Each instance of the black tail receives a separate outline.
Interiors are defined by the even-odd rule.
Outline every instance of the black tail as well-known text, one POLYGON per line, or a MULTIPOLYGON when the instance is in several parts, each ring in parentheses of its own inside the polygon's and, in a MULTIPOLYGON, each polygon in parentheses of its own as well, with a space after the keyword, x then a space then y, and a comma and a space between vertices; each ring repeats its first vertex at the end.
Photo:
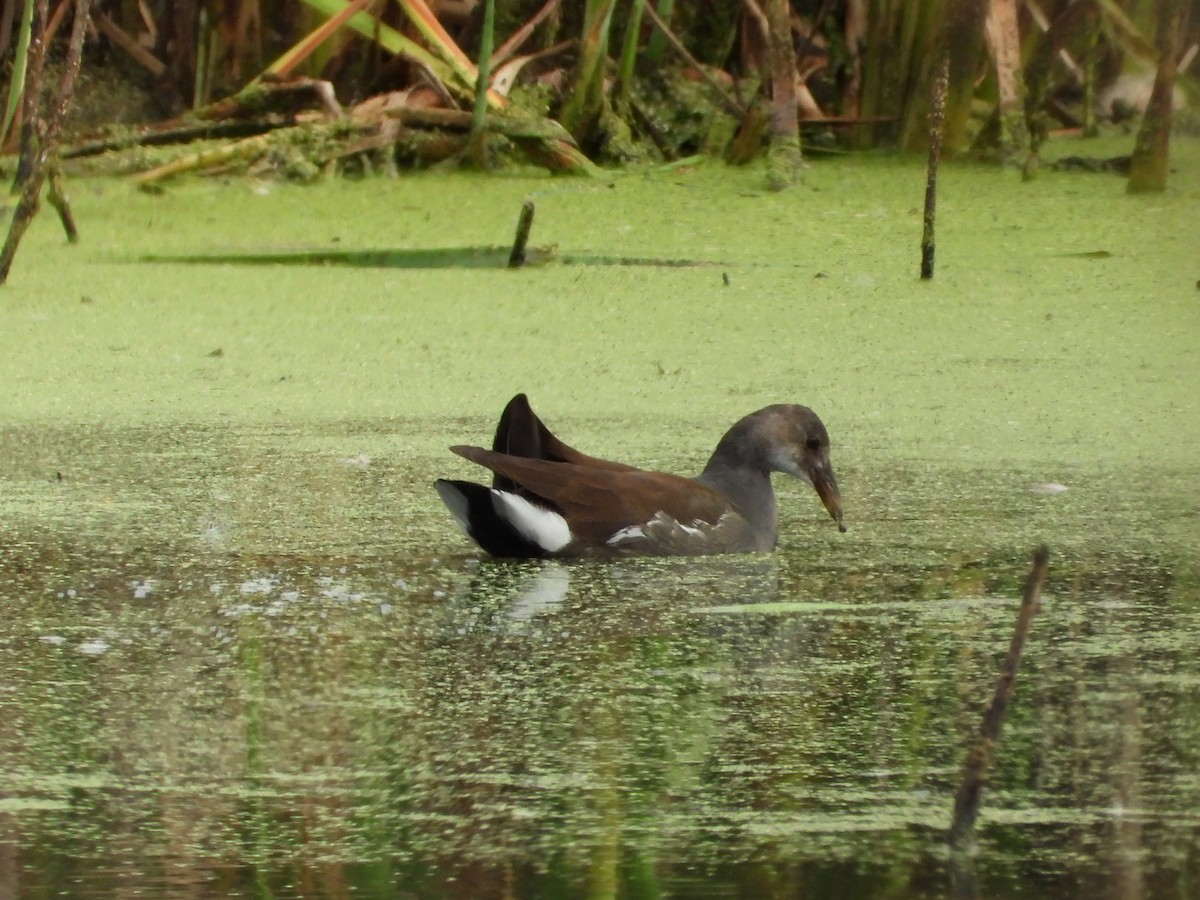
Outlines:
POLYGON ((436 490, 464 532, 490 555, 503 558, 544 558, 547 554, 543 548, 523 535, 497 511, 493 489, 467 481, 439 479, 435 482, 436 490))

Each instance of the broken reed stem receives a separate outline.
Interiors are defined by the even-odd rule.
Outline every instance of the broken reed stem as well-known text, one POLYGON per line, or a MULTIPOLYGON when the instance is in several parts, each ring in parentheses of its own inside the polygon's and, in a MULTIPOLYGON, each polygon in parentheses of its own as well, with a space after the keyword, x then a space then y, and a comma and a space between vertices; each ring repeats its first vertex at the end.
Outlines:
POLYGON ((997 745, 1004 718, 1013 693, 1015 680, 1026 640, 1034 617, 1040 609, 1040 594, 1048 569, 1049 551, 1043 544, 1033 553, 1033 564, 1025 584, 1024 593, 1013 634, 991 702, 982 719, 978 741, 968 752, 954 806, 954 816, 950 831, 950 848, 956 852, 969 848, 974 832, 974 825, 979 809, 986 772, 997 745))
POLYGON ((535 203, 531 199, 524 202, 520 214, 515 237, 508 263, 508 268, 518 268, 524 265, 526 258, 526 247, 532 225, 535 209, 535 203))
POLYGON ((949 68, 949 54, 947 50, 942 56, 938 71, 933 82, 929 122, 930 138, 924 213, 924 228, 921 246, 921 257, 920 276, 924 281, 933 278, 935 249, 935 217, 938 169, 943 139, 945 108, 948 90, 949 68))

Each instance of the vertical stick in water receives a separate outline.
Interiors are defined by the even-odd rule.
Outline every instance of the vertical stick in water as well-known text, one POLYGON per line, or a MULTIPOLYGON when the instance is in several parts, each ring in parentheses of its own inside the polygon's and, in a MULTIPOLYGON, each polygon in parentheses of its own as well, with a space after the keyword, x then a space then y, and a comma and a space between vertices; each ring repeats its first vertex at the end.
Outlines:
POLYGON ((927 280, 933 277, 935 248, 935 215, 938 166, 942 147, 944 118, 949 76, 949 54, 947 50, 943 55, 932 86, 931 106, 929 120, 930 138, 924 213, 924 229, 921 248, 921 278, 927 280))
POLYGON ((524 202, 520 214, 516 233, 508 263, 509 268, 521 267, 525 262, 526 258, 525 251, 531 228, 535 210, 534 202, 530 199, 524 202))
POLYGON ((985 775, 998 741, 1005 714, 1013 693, 1015 678, 1032 621, 1040 607, 1040 592, 1047 573, 1049 550, 1043 545, 1034 551, 1032 568, 1026 582, 1016 625, 991 702, 983 717, 977 742, 968 752, 954 806, 954 816, 950 832, 950 845, 952 850, 965 850, 970 844, 980 803, 985 775))

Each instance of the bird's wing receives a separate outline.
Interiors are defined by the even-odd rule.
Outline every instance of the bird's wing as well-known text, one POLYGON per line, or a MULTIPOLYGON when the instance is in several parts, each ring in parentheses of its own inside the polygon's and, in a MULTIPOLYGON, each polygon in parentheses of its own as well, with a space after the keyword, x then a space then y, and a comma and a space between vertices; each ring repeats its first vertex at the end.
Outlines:
POLYGON ((730 510, 729 504, 719 492, 690 479, 664 473, 650 472, 627 466, 612 468, 525 458, 469 446, 454 446, 453 452, 487 468, 520 486, 535 501, 539 501, 564 515, 578 539, 591 543, 602 543, 623 529, 646 524, 663 515, 687 525, 698 522, 714 525, 730 510))

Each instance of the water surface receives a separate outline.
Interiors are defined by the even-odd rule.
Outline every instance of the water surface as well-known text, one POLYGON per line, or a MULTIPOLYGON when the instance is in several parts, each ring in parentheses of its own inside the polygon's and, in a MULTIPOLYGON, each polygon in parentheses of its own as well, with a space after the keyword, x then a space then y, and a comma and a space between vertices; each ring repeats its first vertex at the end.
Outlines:
POLYGON ((800 191, 764 194, 759 173, 718 169, 584 184, 539 178, 416 178, 305 189, 194 182, 152 198, 107 181, 75 188, 85 245, 61 248, 48 216, 38 220, 0 304, 0 528, 0 896, 469 897, 948 897, 945 837, 958 771, 1006 649, 1031 548, 1048 542, 1053 564, 980 816, 975 872, 984 897, 1200 897, 1200 494, 1196 264, 1200 151, 1183 144, 1171 192, 1129 199, 1116 178, 1050 175, 1027 187, 1009 173, 960 167, 945 173, 938 279, 916 282, 921 166, 891 159, 820 163, 800 191), (695 472, 727 424, 767 402, 807 402, 827 421, 851 531, 840 536, 807 486, 781 480, 782 547, 769 557, 500 565, 473 553, 431 491, 432 478, 473 474, 446 445, 487 439, 504 401, 525 389, 550 425, 586 450, 672 471, 695 472), (717 268, 547 266, 520 272, 136 264, 138 256, 294 248, 479 245, 503 241, 526 194, 540 197, 535 239, 579 254, 720 260, 717 268))

